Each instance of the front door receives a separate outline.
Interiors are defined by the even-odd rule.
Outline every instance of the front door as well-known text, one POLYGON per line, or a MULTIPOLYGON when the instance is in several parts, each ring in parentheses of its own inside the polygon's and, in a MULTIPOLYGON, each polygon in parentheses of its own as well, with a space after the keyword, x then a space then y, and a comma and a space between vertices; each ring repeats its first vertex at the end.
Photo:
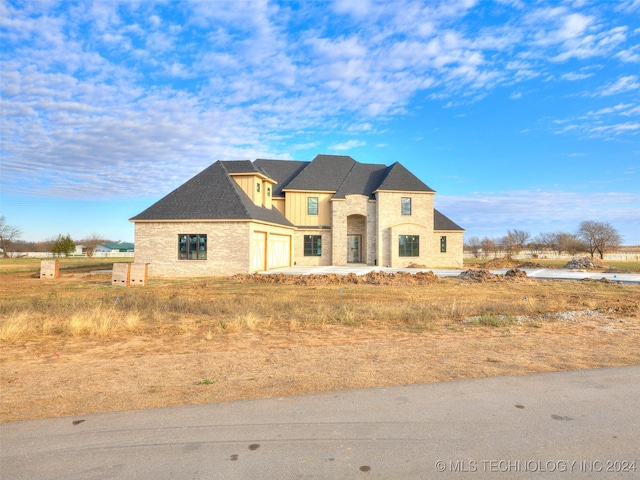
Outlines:
POLYGON ((347 263, 361 263, 361 235, 347 235, 347 263))

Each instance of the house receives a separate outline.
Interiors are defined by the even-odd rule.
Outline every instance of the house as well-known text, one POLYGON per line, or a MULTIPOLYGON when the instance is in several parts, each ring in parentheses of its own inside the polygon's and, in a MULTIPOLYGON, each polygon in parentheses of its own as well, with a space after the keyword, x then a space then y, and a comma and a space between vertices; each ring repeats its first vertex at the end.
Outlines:
POLYGON ((93 250, 94 253, 117 253, 134 252, 134 244, 130 243, 120 242, 116 242, 114 243, 105 243, 97 245, 95 247, 93 250))
POLYGON ((130 220, 135 224, 136 262, 150 263, 150 276, 193 276, 226 275, 267 270, 294 265, 318 266, 360 264, 400 267, 416 264, 431 267, 461 267, 463 256, 463 229, 434 208, 434 191, 399 163, 390 166, 360 163, 348 156, 318 155, 311 161, 266 160, 244 161, 218 161, 130 220))

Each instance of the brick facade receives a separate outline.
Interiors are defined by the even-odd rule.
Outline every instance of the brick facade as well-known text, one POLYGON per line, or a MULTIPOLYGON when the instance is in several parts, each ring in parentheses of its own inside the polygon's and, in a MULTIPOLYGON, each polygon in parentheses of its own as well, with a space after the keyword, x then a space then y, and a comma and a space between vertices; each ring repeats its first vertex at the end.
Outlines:
POLYGON ((225 161, 217 162, 134 218, 136 262, 149 264, 149 276, 206 276, 244 273, 290 265, 323 266, 359 263, 400 268, 415 264, 431 267, 462 267, 463 229, 434 209, 434 192, 398 163, 390 166, 357 163, 351 157, 319 155, 312 162, 260 161, 225 161), (178 237, 182 234, 207 236, 207 258, 195 260, 180 259, 178 237), (321 255, 305 251, 305 240, 308 236, 321 237, 321 255), (441 251, 441 240, 446 237, 446 251, 441 251), (400 249, 400 239, 412 247, 400 249), (271 193, 278 194, 271 205, 271 193), (186 219, 192 216, 209 220, 186 219))

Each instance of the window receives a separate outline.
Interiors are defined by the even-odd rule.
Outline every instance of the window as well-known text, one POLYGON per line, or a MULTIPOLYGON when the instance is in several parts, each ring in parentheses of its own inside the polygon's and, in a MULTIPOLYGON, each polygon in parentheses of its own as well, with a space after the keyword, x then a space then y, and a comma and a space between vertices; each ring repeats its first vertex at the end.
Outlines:
POLYGON ((419 256, 419 236, 405 235, 399 235, 399 257, 415 257, 419 256))
POLYGON ((446 253, 447 243, 447 237, 445 236, 441 236, 440 239, 440 252, 442 253, 446 253))
POLYGON ((308 197, 308 215, 318 215, 318 197, 308 197))
POLYGON ((269 187, 267 187, 267 197, 271 197, 271 188, 269 187))
POLYGON ((256 183, 256 186, 257 190, 255 190, 259 193, 261 190, 261 185, 260 183, 256 183))
POLYGON ((322 252, 321 243, 322 243, 320 235, 304 235, 304 256, 321 256, 322 252))
POLYGON ((178 260, 207 260, 207 235, 203 234, 178 234, 178 260))
POLYGON ((411 198, 407 197, 402 197, 401 200, 401 214, 404 215, 411 215, 411 198))

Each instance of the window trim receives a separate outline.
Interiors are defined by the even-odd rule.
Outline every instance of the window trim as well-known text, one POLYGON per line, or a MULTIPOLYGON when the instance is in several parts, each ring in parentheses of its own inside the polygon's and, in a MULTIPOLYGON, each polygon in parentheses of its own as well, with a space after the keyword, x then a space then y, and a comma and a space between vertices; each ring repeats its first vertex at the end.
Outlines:
POLYGON ((419 235, 398 235, 398 253, 399 257, 419 257, 420 255, 419 235))
POLYGON ((316 216, 318 215, 319 207, 319 198, 317 197, 307 197, 307 215, 311 215, 316 216))
POLYGON ((401 213, 402 215, 406 215, 408 216, 412 214, 412 198, 410 197, 401 197, 401 213))
POLYGON ((317 257, 322 256, 322 235, 304 235, 303 246, 303 255, 306 257, 317 257))
POLYGON ((178 261, 191 261, 189 260, 202 261, 207 260, 207 252, 208 250, 207 245, 208 243, 207 234, 200 234, 190 233, 188 234, 182 233, 178 235, 178 250, 177 255, 178 261), (195 243, 191 238, 195 237, 195 243))

